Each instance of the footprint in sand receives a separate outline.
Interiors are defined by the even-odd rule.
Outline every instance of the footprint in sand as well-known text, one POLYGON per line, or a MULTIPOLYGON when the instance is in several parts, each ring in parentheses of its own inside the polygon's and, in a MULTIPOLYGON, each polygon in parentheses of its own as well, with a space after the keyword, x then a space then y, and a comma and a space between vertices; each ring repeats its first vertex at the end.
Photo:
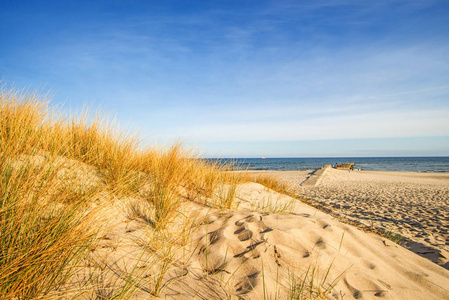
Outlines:
POLYGON ((254 215, 250 215, 237 221, 235 223, 236 226, 242 226, 245 222, 250 223, 254 222, 258 222, 262 221, 262 216, 254 215))
MULTIPOLYGON (((221 222, 220 228, 214 231, 207 232, 199 241, 198 257, 200 265, 203 271, 209 274, 215 274, 221 272, 232 274, 235 270, 233 269, 235 265, 244 265, 233 281, 233 292, 237 295, 245 295, 253 290, 260 280, 259 275, 258 267, 252 267, 253 263, 258 266, 260 262, 253 260, 258 258, 269 249, 266 235, 273 230, 263 222, 263 216, 257 214, 241 215, 237 214, 225 219, 216 220, 216 223, 221 222)), ((274 255, 276 261, 280 267, 279 259, 281 255, 278 249, 274 248, 274 255)))
POLYGON ((387 289, 383 288, 373 281, 369 279, 359 275, 356 279, 353 275, 349 275, 344 277, 343 282, 352 294, 355 299, 360 299, 366 296, 371 296, 382 298, 386 296, 388 292, 391 288, 391 286, 381 280, 377 280, 382 283, 387 289))
POLYGON ((218 230, 215 231, 207 233, 209 234, 209 244, 212 245, 216 243, 219 239, 219 237, 220 231, 218 230))
POLYGON ((316 241, 315 246, 317 246, 319 248, 324 250, 325 248, 326 250, 326 245, 323 239, 321 238, 320 238, 316 241))
POLYGON ((241 227, 234 232, 237 236, 240 241, 244 241, 248 240, 253 236, 253 232, 243 227, 241 227))
MULTIPOLYGON (((262 219, 264 218, 260 215, 252 214, 238 220, 234 224, 239 227, 233 232, 241 242, 243 242, 251 240, 251 244, 247 246, 242 252, 236 254, 234 257, 242 257, 246 254, 256 249, 256 247, 267 241, 264 237, 265 233, 272 231, 273 229, 265 225, 262 219)), ((256 251, 250 254, 252 258, 257 258, 261 255, 256 251)))
POLYGON ((237 295, 247 294, 248 293, 256 287, 257 283, 257 278, 260 272, 259 271, 255 271, 250 274, 239 279, 235 285, 234 284, 235 291, 237 295))

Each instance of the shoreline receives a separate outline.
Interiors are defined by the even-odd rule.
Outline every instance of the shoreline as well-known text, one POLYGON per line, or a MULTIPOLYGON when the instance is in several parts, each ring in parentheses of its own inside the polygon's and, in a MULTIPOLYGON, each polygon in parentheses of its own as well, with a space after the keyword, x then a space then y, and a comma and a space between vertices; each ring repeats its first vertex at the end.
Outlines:
POLYGON ((268 158, 264 159, 256 158, 249 158, 223 159, 218 161, 229 162, 239 169, 243 170, 247 169, 251 171, 302 171, 321 168, 325 165, 332 164, 330 165, 349 163, 355 163, 354 168, 365 171, 386 171, 434 173, 449 173, 449 157, 339 157, 333 158, 321 157, 319 158, 268 158))
MULTIPOLYGON (((449 172, 447 171, 418 171, 396 170, 377 170, 363 169, 359 169, 355 168, 355 169, 351 171, 358 172, 386 172, 391 173, 389 172, 408 173, 417 173, 424 174, 428 173, 433 174, 431 173, 440 174, 449 174, 449 172)), ((239 170, 235 170, 237 173, 237 171, 242 172, 304 172, 308 171, 311 172, 317 170, 321 168, 315 168, 317 169, 312 169, 290 170, 285 170, 263 169, 253 169, 245 170, 243 169, 239 170)))

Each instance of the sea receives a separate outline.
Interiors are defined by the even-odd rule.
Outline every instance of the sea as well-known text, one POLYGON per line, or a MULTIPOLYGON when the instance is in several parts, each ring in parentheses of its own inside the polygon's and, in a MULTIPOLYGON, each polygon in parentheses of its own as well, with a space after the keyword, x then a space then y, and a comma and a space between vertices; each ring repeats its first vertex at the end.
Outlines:
POLYGON ((221 159, 222 162, 230 162, 234 164, 237 169, 248 170, 282 171, 295 170, 313 170, 318 169, 327 164, 355 163, 354 169, 364 170, 383 171, 418 172, 449 172, 449 157, 330 157, 328 158, 324 157, 322 158, 248 158, 226 159, 221 159))

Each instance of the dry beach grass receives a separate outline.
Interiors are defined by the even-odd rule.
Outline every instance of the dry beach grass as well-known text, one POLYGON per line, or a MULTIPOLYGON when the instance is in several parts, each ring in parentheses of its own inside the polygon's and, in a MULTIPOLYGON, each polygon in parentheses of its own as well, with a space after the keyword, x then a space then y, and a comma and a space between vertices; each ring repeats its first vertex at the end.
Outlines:
POLYGON ((289 188, 273 177, 256 177, 240 172, 228 172, 232 166, 202 160, 178 144, 169 147, 141 149, 136 137, 117 130, 114 125, 98 117, 62 118, 62 114, 49 109, 46 103, 35 96, 2 90, 0 100, 0 270, 0 299, 148 299, 160 297, 174 299, 345 299, 372 298, 449 299, 449 271, 377 235, 361 231, 287 195, 289 188))
POLYGON ((77 264, 98 241, 94 237, 102 224, 91 225, 91 216, 95 211, 93 204, 105 206, 105 199, 112 203, 116 198, 130 196, 138 198, 147 206, 148 219, 155 228, 162 229, 174 218, 183 197, 193 200, 210 201, 217 206, 232 207, 232 193, 239 179, 233 174, 225 172, 226 166, 219 164, 209 164, 196 160, 178 144, 165 149, 148 149, 141 152, 136 138, 119 131, 110 123, 97 117, 87 123, 87 114, 80 118, 62 119, 62 114, 49 110, 46 102, 33 95, 22 95, 12 91, 2 91, 0 99, 0 144, 2 180, 2 199, 0 211, 1 241, 0 263, 2 271, 0 282, 0 294, 6 298, 41 296, 64 284, 76 268, 77 264), (214 194, 216 188, 224 183, 228 188, 214 194))

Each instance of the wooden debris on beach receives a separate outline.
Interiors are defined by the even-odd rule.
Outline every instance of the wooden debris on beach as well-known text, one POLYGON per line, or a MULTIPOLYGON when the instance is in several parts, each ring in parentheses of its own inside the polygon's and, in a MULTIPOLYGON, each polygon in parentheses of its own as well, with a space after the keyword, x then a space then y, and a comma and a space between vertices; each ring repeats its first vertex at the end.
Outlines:
POLYGON ((336 169, 340 169, 353 170, 354 168, 355 163, 345 163, 341 164, 336 164, 335 167, 336 169))

